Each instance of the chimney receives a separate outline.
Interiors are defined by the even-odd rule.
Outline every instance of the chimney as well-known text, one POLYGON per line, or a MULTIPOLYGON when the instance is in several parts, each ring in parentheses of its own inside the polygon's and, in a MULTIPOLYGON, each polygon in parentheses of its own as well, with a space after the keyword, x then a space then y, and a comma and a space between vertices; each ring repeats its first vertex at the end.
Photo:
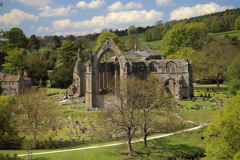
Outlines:
POLYGON ((5 68, 2 68, 2 73, 5 73, 5 68))
POLYGON ((22 69, 20 67, 17 72, 19 74, 17 75, 22 75, 22 69))
POLYGON ((27 71, 28 70, 24 69, 24 77, 27 77, 27 71))

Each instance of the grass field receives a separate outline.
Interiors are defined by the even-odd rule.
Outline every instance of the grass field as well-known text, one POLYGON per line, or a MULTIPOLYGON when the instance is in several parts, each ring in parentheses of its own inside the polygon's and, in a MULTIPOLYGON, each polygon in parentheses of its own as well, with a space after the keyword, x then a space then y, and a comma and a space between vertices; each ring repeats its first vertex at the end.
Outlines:
MULTIPOLYGON (((190 99, 184 99, 183 101, 179 101, 179 103, 185 105, 184 110, 185 111, 180 111, 180 115, 181 114, 189 120, 195 122, 207 122, 211 121, 216 111, 217 110, 212 110, 211 105, 215 104, 213 103, 215 102, 209 102, 209 100, 203 101, 200 98, 199 102, 192 102, 192 100, 190 99), (185 110, 186 106, 188 107, 192 107, 197 104, 200 105, 207 105, 207 106, 206 110, 185 110)), ((205 87, 212 88, 216 88, 216 86, 208 85, 210 86, 204 85, 194 85, 194 89, 195 98, 196 98, 200 97, 197 95, 201 94, 204 96, 206 92, 208 96, 209 92, 210 94, 210 98, 218 98, 223 100, 223 106, 224 108, 231 99, 231 97, 227 98, 225 98, 226 94, 221 94, 224 92, 228 92, 226 91, 219 91, 219 95, 214 92, 211 91, 207 92, 203 90, 200 91, 196 90, 198 87, 205 87), (214 97, 213 94, 214 93, 215 93, 215 95, 214 97)), ((218 101, 218 106, 217 106, 214 108, 219 107, 220 109, 220 104, 218 101)))
POLYGON ((229 36, 237 36, 239 40, 240 38, 240 30, 232 30, 234 31, 222 32, 218 33, 214 33, 213 36, 218 36, 223 38, 227 33, 229 36))
MULTIPOLYGON (((71 158, 73 160, 83 160, 87 159, 96 160, 107 159, 105 160, 115 159, 119 160, 128 159, 157 159, 166 160, 173 157, 195 157, 200 155, 198 154, 203 154, 206 146, 204 142, 201 138, 203 135, 204 128, 193 131, 186 132, 162 138, 151 140, 148 141, 148 149, 142 149, 142 142, 132 144, 132 149, 137 153, 141 154, 141 157, 134 158, 120 154, 127 150, 127 144, 123 145, 91 149, 76 151, 57 153, 41 155, 36 155, 31 158, 34 160, 52 160, 54 159, 63 160, 71 158)), ((15 153, 24 155, 25 151, 5 151, 1 150, 0 153, 5 153, 13 154, 15 153)), ((51 151, 56 151, 54 150, 34 150, 33 153, 37 153, 51 151)), ((92 145, 85 144, 84 147, 93 146, 92 145)), ((68 149, 76 147, 68 147, 68 149)), ((66 147, 61 149, 67 149, 66 147)))
MULTIPOLYGON (((149 44, 152 48, 156 49, 160 47, 161 45, 162 47, 162 41, 161 40, 149 42, 146 41, 144 37, 144 33, 140 33, 137 35, 137 39, 141 42, 141 47, 142 49, 147 45, 149 44)), ((121 36, 120 39, 125 39, 126 41, 126 45, 128 42, 128 36, 127 35, 125 36, 121 36)))

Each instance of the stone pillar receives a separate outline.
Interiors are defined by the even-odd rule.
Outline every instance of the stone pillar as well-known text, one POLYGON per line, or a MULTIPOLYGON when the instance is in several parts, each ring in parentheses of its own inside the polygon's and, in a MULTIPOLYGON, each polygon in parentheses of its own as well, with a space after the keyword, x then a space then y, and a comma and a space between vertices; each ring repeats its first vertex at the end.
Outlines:
POLYGON ((103 75, 103 88, 106 89, 107 87, 107 74, 106 65, 107 67, 106 63, 104 63, 103 68, 104 69, 103 72, 104 70, 103 75))
POLYGON ((86 78, 86 90, 85 94, 86 98, 86 108, 92 107, 92 73, 90 67, 91 69, 91 63, 88 67, 87 65, 86 78))
POLYGON ((100 65, 99 72, 99 90, 103 89, 103 70, 102 65, 100 65))

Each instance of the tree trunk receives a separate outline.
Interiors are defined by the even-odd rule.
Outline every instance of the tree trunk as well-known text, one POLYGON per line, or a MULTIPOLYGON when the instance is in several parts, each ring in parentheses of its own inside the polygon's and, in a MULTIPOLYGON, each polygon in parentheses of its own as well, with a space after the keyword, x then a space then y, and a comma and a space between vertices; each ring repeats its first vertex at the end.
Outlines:
POLYGON ((217 81, 217 88, 220 88, 220 86, 219 82, 220 76, 218 74, 217 81))
POLYGON ((128 143, 128 152, 131 152, 132 151, 131 144, 131 140, 129 138, 128 143))
POLYGON ((34 135, 34 147, 36 147, 36 134, 37 130, 35 126, 34 135))
POLYGON ((143 147, 146 148, 147 148, 147 134, 144 134, 143 143, 143 147))

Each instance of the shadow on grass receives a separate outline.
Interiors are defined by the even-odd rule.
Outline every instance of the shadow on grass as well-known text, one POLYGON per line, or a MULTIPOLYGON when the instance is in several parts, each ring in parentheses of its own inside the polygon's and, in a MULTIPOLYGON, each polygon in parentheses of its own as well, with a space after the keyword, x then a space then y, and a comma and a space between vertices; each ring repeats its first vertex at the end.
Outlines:
POLYGON ((153 140, 150 142, 148 142, 148 145, 149 149, 147 150, 142 150, 141 148, 141 154, 145 157, 147 158, 148 157, 152 159, 157 159, 166 160, 178 157, 187 158, 195 158, 203 156, 203 155, 205 151, 203 148, 186 144, 171 144, 170 140, 167 140, 166 138, 163 138, 159 139, 153 140))
POLYGON ((50 160, 50 158, 32 158, 32 160, 50 160))

